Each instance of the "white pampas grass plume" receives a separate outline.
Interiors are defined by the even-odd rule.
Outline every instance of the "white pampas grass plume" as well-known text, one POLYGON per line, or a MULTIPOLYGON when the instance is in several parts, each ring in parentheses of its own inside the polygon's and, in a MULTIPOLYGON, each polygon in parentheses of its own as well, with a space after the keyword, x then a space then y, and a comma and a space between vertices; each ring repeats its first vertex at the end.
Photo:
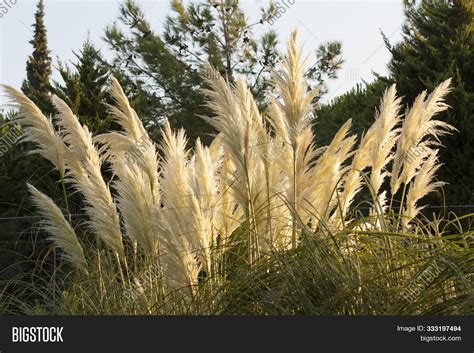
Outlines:
POLYGON ((117 210, 110 191, 101 174, 101 163, 98 152, 93 144, 92 137, 86 126, 82 126, 77 118, 64 101, 57 97, 53 97, 53 102, 59 113, 57 117, 59 126, 62 128, 62 135, 64 140, 68 145, 68 151, 66 155, 67 175, 67 181, 72 183, 77 190, 84 196, 85 205, 84 209, 89 217, 87 224, 89 228, 121 257, 124 257, 124 252, 120 227, 120 221, 117 210))
POLYGON ((113 174, 119 179, 114 182, 118 195, 117 199, 120 211, 122 215, 127 236, 139 243, 147 254, 157 254, 159 245, 156 223, 149 220, 155 219, 160 206, 159 175, 159 164, 155 145, 148 134, 136 112, 131 106, 117 79, 112 78, 110 92, 115 102, 115 106, 109 106, 109 110, 118 124, 122 127, 123 131, 119 132, 111 132, 97 136, 94 140, 103 145, 100 150, 104 158, 110 160, 113 174))
POLYGON ((416 176, 411 183, 407 196, 406 207, 404 211, 404 219, 403 219, 405 226, 414 218, 418 215, 418 213, 426 206, 418 207, 417 205, 418 201, 429 193, 446 184, 445 182, 439 181, 433 181, 435 177, 435 174, 441 166, 437 159, 438 150, 434 150, 424 162, 421 167, 416 176))
POLYGON ((435 115, 446 110, 449 106, 444 103, 444 97, 449 93, 451 78, 440 84, 432 93, 429 97, 426 98, 427 92, 425 91, 418 96, 408 113, 402 127, 402 131, 398 142, 392 170, 391 189, 392 195, 396 193, 402 183, 407 185, 416 174, 423 161, 431 151, 430 147, 440 145, 439 141, 439 137, 456 130, 454 127, 442 121, 432 119, 435 115), (437 140, 435 141, 428 139, 432 136, 437 140))
MULTIPOLYGON (((219 197, 217 203, 217 208, 215 212, 215 217, 213 223, 217 230, 216 242, 225 249, 228 239, 234 230, 238 228, 242 221, 242 209, 236 199, 231 186, 233 182, 234 168, 231 157, 229 155, 222 147, 221 150, 220 165, 218 169, 218 179, 217 184, 219 197)), ((211 150, 216 147, 214 143, 219 144, 220 139, 218 135, 211 146, 211 150)))
POLYGON ((261 145, 265 142, 261 140, 262 134, 262 124, 261 117, 257 110, 256 105, 244 80, 240 78, 232 88, 221 76, 220 78, 207 80, 213 90, 205 90, 211 99, 208 105, 217 115, 206 120, 218 130, 223 148, 230 157, 234 167, 231 177, 233 181, 230 184, 235 198, 242 209, 249 224, 253 238, 250 242, 252 248, 258 248, 258 239, 256 235, 256 227, 259 222, 256 218, 261 215, 256 212, 264 204, 264 170, 261 155, 262 151, 261 145))
POLYGON ((7 85, 1 85, 6 92, 8 97, 15 105, 19 110, 21 118, 18 121, 24 129, 24 133, 19 141, 30 142, 34 143, 38 147, 34 150, 28 153, 38 153, 44 158, 50 161, 60 173, 62 179, 65 173, 65 167, 64 154, 66 151, 65 145, 56 131, 51 120, 45 116, 35 104, 26 96, 12 87, 7 85))
POLYGON ((99 150, 104 153, 104 158, 116 158, 124 162, 135 163, 145 172, 148 177, 155 204, 159 205, 159 164, 155 145, 148 134, 136 112, 131 106, 117 79, 113 77, 110 89, 110 93, 114 99, 116 106, 109 105, 109 110, 115 120, 122 128, 123 132, 112 132, 103 134, 96 137, 95 140, 104 146, 99 150))
POLYGON ((287 54, 283 62, 283 71, 274 73, 274 79, 277 92, 281 97, 280 99, 273 99, 270 108, 270 121, 276 132, 276 142, 286 145, 284 153, 281 157, 283 170, 286 174, 288 181, 287 198, 298 212, 302 201, 309 198, 310 190, 310 176, 309 171, 311 162, 315 156, 311 126, 314 108, 312 102, 319 90, 307 91, 307 83, 304 77, 304 65, 305 61, 302 57, 302 47, 299 47, 297 42, 298 34, 294 30, 288 43, 287 54))
POLYGON ((246 175, 248 170, 251 178, 251 172, 258 158, 259 135, 256 127, 257 123, 254 119, 250 94, 244 80, 240 78, 235 87, 231 87, 223 78, 213 79, 208 81, 213 91, 205 90, 211 99, 208 105, 217 115, 211 118, 206 118, 207 121, 217 129, 220 133, 222 145, 231 155, 237 168, 241 175, 246 175), (245 98, 244 102, 240 101, 245 98))
POLYGON ((81 124, 78 119, 69 107, 63 100, 56 96, 53 96, 52 101, 58 113, 55 118, 60 129, 60 134, 63 140, 72 154, 67 157, 82 161, 83 164, 96 165, 100 164, 100 159, 92 140, 92 135, 86 126, 81 124))
POLYGON ((27 184, 28 189, 32 196, 32 201, 37 208, 39 213, 44 218, 41 222, 41 228, 52 236, 49 238, 54 241, 55 246, 63 250, 63 258, 72 264, 78 269, 88 274, 87 263, 84 256, 83 250, 72 227, 65 218, 61 211, 56 205, 53 200, 35 188, 34 186, 27 184))
POLYGON ((199 138, 196 143, 195 153, 189 164, 189 173, 191 190, 191 202, 193 227, 195 231, 193 235, 198 258, 208 274, 210 270, 211 254, 211 247, 216 244, 216 240, 217 234, 213 226, 213 222, 215 214, 218 210, 217 204, 217 193, 218 189, 217 182, 217 166, 211 158, 209 149, 201 144, 199 138))
POLYGON ((147 133, 137 114, 130 104, 118 80, 112 76, 110 88, 110 93, 114 99, 116 106, 108 106, 117 123, 122 127, 126 134, 137 139, 144 135, 147 135, 147 133))
MULTIPOLYGON (((284 170, 288 179, 288 187, 286 191, 286 195, 296 213, 300 213, 304 200, 309 200, 311 192, 310 185, 310 164, 316 155, 313 143, 313 136, 311 128, 314 107, 312 103, 318 92, 318 89, 307 92, 307 83, 304 77, 304 66, 306 60, 302 58, 302 47, 298 45, 297 41, 298 34, 295 30, 291 35, 287 48, 287 55, 284 59, 281 72, 274 71, 274 81, 277 93, 281 98, 275 100, 277 107, 271 109, 273 123, 276 129, 277 136, 283 139, 281 143, 287 144, 290 148, 289 157, 291 162, 285 161, 284 170)), ((292 226, 292 247, 296 247, 296 220, 293 215, 292 226)))
MULTIPOLYGON (((382 101, 376 115, 373 144, 369 151, 371 171, 370 178, 370 183, 374 196, 378 198, 379 191, 385 179, 390 176, 390 172, 386 170, 386 166, 393 158, 394 153, 393 150, 399 136, 400 129, 396 128, 400 121, 400 117, 399 113, 401 105, 401 98, 397 98, 395 85, 392 85, 384 94, 382 101)), ((385 201, 385 197, 378 199, 380 206, 385 206, 380 202, 385 201)))
POLYGON ((209 218, 212 218, 212 214, 215 206, 218 189, 217 180, 217 169, 219 161, 212 158, 210 149, 202 145, 200 139, 197 139, 195 149, 195 153, 191 163, 193 166, 192 171, 193 171, 192 175, 191 186, 193 193, 199 200, 200 207, 204 213, 210 213, 209 218))
POLYGON ((183 130, 173 133, 168 122, 166 122, 163 129, 162 140, 163 159, 161 171, 161 180, 163 207, 160 212, 160 217, 156 221, 160 231, 160 243, 162 247, 160 259, 164 266, 165 274, 175 287, 191 289, 191 295, 196 285, 200 268, 198 258, 202 259, 202 251, 199 247, 199 236, 195 227, 196 223, 196 208, 192 206, 195 201, 191 185, 189 166, 189 151, 186 147, 187 141, 183 130))
POLYGON ((274 81, 278 92, 281 96, 281 100, 277 101, 286 121, 285 123, 290 143, 296 150, 298 137, 311 124, 313 108, 312 103, 318 92, 318 89, 307 93, 307 85, 304 76, 304 67, 305 61, 302 57, 302 47, 298 47, 298 35, 296 30, 291 35, 287 49, 287 55, 283 62, 283 69, 281 73, 275 72, 274 81))
MULTIPOLYGON (((313 185, 313 193, 311 205, 320 219, 327 220, 333 208, 337 202, 337 192, 342 182, 342 178, 347 169, 345 162, 351 157, 353 148, 356 141, 356 135, 349 135, 352 120, 348 120, 338 131, 329 145, 318 159, 312 171, 313 185)), ((317 224, 318 220, 314 220, 313 223, 317 224)))
POLYGON ((112 167, 116 174, 117 180, 114 180, 113 185, 118 195, 116 198, 119 210, 123 220, 126 235, 139 244, 147 255, 157 255, 159 250, 158 233, 157 227, 153 221, 158 215, 158 208, 155 203, 148 179, 145 173, 134 164, 125 164, 121 161, 115 159, 111 162, 116 165, 112 167))

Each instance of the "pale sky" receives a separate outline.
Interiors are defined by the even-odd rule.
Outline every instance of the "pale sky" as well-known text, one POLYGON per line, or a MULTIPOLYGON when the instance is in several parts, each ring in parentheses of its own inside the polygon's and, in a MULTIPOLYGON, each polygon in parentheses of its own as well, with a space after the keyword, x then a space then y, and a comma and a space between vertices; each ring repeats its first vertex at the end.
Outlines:
MULTIPOLYGON (((386 73, 386 65, 390 58, 389 52, 384 45, 380 30, 386 34, 392 43, 401 41, 400 31, 403 20, 402 1, 378 0, 369 1, 351 0, 339 1, 297 0, 290 6, 291 0, 278 0, 287 11, 274 23, 273 28, 280 34, 280 43, 285 44, 293 28, 299 28, 300 37, 310 58, 310 62, 315 59, 314 52, 321 42, 337 40, 342 42, 343 58, 345 62, 337 80, 331 81, 329 94, 325 97, 326 101, 345 92, 363 80, 370 82, 373 78, 372 71, 382 74, 386 73)), ((75 1, 69 0, 45 0, 46 21, 48 32, 48 43, 55 65, 58 57, 63 61, 68 61, 74 58, 72 51, 79 49, 89 33, 92 40, 107 58, 111 58, 111 53, 102 39, 106 25, 110 24, 118 17, 119 0, 100 1, 96 0, 75 1)), ((10 4, 9 10, 0 20, 0 83, 9 84, 19 88, 26 75, 26 61, 33 48, 28 42, 33 34, 31 26, 36 8, 36 0, 0 0, 0 4, 10 4)), ((147 19, 155 30, 162 32, 164 18, 170 10, 169 0, 139 1, 147 19)), ((264 0, 241 0, 241 6, 252 23, 259 19, 260 9, 268 1, 264 0)), ((53 69, 53 79, 59 80, 57 72, 53 69)), ((5 103, 4 97, 0 97, 0 105, 5 103)))

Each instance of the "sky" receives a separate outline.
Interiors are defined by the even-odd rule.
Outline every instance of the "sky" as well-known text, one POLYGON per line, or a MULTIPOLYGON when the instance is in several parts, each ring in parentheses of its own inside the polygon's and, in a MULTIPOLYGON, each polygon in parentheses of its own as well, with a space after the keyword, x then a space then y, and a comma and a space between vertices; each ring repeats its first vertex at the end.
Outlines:
MULTIPOLYGON (((305 51, 309 56, 308 63, 314 62, 316 49, 323 42, 335 40, 342 42, 342 55, 345 62, 339 74, 339 78, 329 82, 329 93, 323 98, 326 102, 349 90, 359 82, 373 80, 373 72, 385 74, 390 55, 383 42, 381 31, 388 37, 392 44, 401 41, 401 28, 403 21, 402 1, 378 0, 369 1, 355 0, 274 0, 280 2, 285 11, 272 27, 279 35, 282 46, 286 43, 292 30, 298 28, 305 51)), ((70 62, 74 57, 73 52, 78 50, 88 35, 106 58, 112 58, 112 53, 103 40, 105 27, 118 18, 120 0, 45 0, 46 22, 48 33, 48 43, 53 59, 53 67, 57 66, 58 59, 63 62, 70 62)), ((30 41, 33 33, 34 14, 36 10, 36 0, 0 0, 0 4, 5 6, 9 9, 0 19, 0 83, 7 84, 19 88, 26 75, 26 60, 33 50, 30 41)), ((136 0, 142 7, 147 19, 155 31, 162 32, 165 17, 170 11, 169 0, 136 0)), ((267 0, 241 0, 241 6, 248 17, 249 24, 258 21, 261 7, 267 4, 267 0)), ((270 28, 268 24, 260 26, 256 35, 270 28)), ((53 69, 53 80, 60 80, 57 70, 53 69)), ((0 96, 0 106, 6 103, 5 97, 0 96)))

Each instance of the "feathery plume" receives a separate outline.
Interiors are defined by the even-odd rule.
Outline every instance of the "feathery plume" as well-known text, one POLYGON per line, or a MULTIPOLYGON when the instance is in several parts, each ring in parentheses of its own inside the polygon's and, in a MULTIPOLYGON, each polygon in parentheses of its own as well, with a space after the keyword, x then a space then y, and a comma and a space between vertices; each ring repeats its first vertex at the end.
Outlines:
POLYGON ((231 158, 235 168, 233 173, 231 186, 235 197, 245 214, 245 218, 249 223, 249 262, 252 262, 258 252, 257 226, 261 222, 256 218, 261 217, 261 212, 257 211, 265 208, 265 198, 264 169, 261 156, 262 134, 262 124, 261 117, 257 110, 254 100, 244 80, 239 78, 235 86, 231 87, 222 77, 215 79, 207 79, 212 90, 203 90, 211 98, 208 105, 217 115, 206 120, 220 132, 222 145, 231 158))
POLYGON ((403 219, 405 226, 414 218, 418 215, 418 213, 426 206, 418 207, 417 205, 418 201, 428 194, 447 183, 440 181, 433 181, 435 177, 435 174, 441 166, 437 159, 438 150, 434 150, 423 163, 420 169, 410 185, 407 197, 406 207, 404 211, 404 219, 403 219))
MULTIPOLYGON (((344 163, 351 157, 353 148, 356 141, 356 135, 349 135, 352 120, 348 120, 338 131, 329 145, 317 161, 312 171, 313 187, 312 205, 320 219, 327 220, 337 202, 337 192, 342 182, 342 177, 348 168, 344 163)), ((318 224, 318 220, 314 220, 314 225, 318 224)))
POLYGON ((439 137, 457 130, 446 122, 432 119, 435 115, 446 110, 449 106, 444 103, 444 97, 449 93, 451 78, 440 84, 432 93, 428 98, 426 91, 422 92, 416 99, 412 107, 409 111, 403 124, 401 134, 397 144, 397 150, 395 156, 392 171, 391 188, 392 196, 396 193, 402 183, 407 185, 415 176, 423 161, 430 153, 432 146, 440 145, 439 141, 439 137), (429 137, 434 137, 436 141, 429 139, 429 137))
POLYGON ((65 167, 64 154, 66 151, 65 145, 56 131, 51 120, 47 118, 33 102, 22 93, 10 86, 6 85, 1 85, 6 92, 8 97, 19 110, 21 118, 17 120, 25 130, 19 141, 34 143, 38 147, 34 150, 29 152, 39 154, 44 158, 50 161, 59 172, 62 179, 65 173, 65 167))
POLYGON ((401 98, 397 98, 396 93, 396 86, 393 85, 385 91, 382 101, 376 115, 373 145, 369 151, 371 171, 370 178, 370 185, 382 208, 384 204, 380 203, 385 198, 378 198, 380 189, 384 181, 391 174, 385 168, 388 163, 392 160, 394 154, 393 150, 399 136, 400 129, 396 128, 400 121, 399 113, 401 105, 401 98))
POLYGON ((218 187, 216 183, 217 177, 217 170, 215 162, 211 158, 209 148, 203 146, 198 138, 196 144, 195 153, 189 164, 189 171, 192 200, 191 204, 193 217, 196 242, 196 247, 198 250, 198 258, 200 262, 206 270, 208 274, 210 270, 211 256, 210 252, 212 246, 216 244, 216 240, 217 235, 213 226, 213 222, 215 214, 218 210, 217 204, 217 193, 218 187))
MULTIPOLYGON (((236 195, 232 192, 232 187, 234 172, 234 166, 231 158, 227 152, 221 147, 221 162, 218 170, 217 179, 218 195, 217 208, 215 213, 214 224, 217 230, 216 243, 225 248, 228 239, 233 232, 242 223, 242 209, 234 196, 236 195)), ((214 143, 219 143, 219 140, 214 140, 213 144, 211 144, 211 151, 212 151, 214 143)))
POLYGON ((147 175, 134 164, 126 164, 119 160, 113 158, 112 163, 117 179, 113 181, 114 189, 118 192, 116 197, 118 208, 122 217, 126 235, 131 239, 139 244, 148 255, 157 255, 159 250, 158 231, 156 224, 152 220, 158 217, 159 207, 156 206, 147 175))
MULTIPOLYGON (((281 99, 275 101, 279 109, 274 108, 270 111, 275 114, 273 118, 277 131, 287 130, 279 135, 286 140, 280 141, 290 146, 292 163, 285 163, 285 170, 288 180, 288 188, 286 192, 288 199, 294 210, 298 213, 302 207, 302 201, 309 199, 311 192, 310 185, 310 164, 315 156, 311 126, 313 107, 312 102, 318 93, 318 89, 307 92, 307 85, 304 75, 304 65, 306 60, 302 58, 302 47, 298 47, 297 40, 298 34, 295 30, 291 35, 288 45, 287 55, 283 62, 283 69, 281 73, 274 71, 274 82, 281 99)), ((293 216, 292 247, 296 247, 296 224, 293 216)))
POLYGON ((159 166, 157 152, 154 144, 143 125, 136 112, 131 106, 117 79, 112 77, 110 92, 115 101, 116 106, 109 105, 109 110, 115 120, 122 128, 123 132, 112 132, 103 134, 96 137, 95 140, 104 146, 99 150, 105 159, 116 158, 131 163, 135 163, 147 174, 153 195, 155 204, 159 206, 159 177, 158 173, 159 166))
POLYGON ((283 69, 281 73, 275 72, 274 81, 278 92, 281 96, 281 101, 277 101, 280 108, 286 121, 285 123, 288 133, 289 141, 293 149, 297 149, 298 136, 311 125, 313 108, 312 102, 318 93, 317 89, 310 92, 306 91, 307 85, 304 76, 304 67, 306 60, 302 58, 302 47, 298 47, 298 34, 295 30, 291 35, 287 50, 287 55, 283 62, 283 69))
POLYGON ((27 184, 28 189, 32 197, 32 201, 37 208, 39 213, 44 218, 41 222, 41 228, 52 236, 49 238, 54 242, 55 246, 63 250, 63 258, 80 270, 88 274, 87 263, 84 256, 83 250, 71 225, 65 218, 62 212, 56 205, 53 200, 41 192, 30 184, 27 184))
POLYGON ((160 244, 162 244, 161 260, 164 265, 165 271, 172 283, 179 288, 189 288, 192 294, 197 282, 200 266, 198 259, 205 261, 200 265, 207 266, 206 260, 202 253, 204 249, 200 248, 200 240, 195 228, 197 217, 191 185, 189 166, 189 152, 186 147, 187 143, 183 129, 173 133, 167 120, 163 128, 162 140, 163 160, 161 172, 162 199, 164 207, 160 212, 160 217, 156 221, 160 231, 160 244))
POLYGON ((110 191, 101 173, 101 163, 99 155, 93 143, 91 134, 86 126, 82 126, 77 118, 64 101, 57 97, 53 97, 53 102, 59 113, 57 116, 58 120, 58 124, 62 129, 61 134, 68 147, 68 151, 66 160, 67 172, 67 181, 72 183, 77 190, 84 196, 85 205, 84 209, 90 220, 86 222, 89 228, 121 257, 124 257, 124 252, 120 227, 120 221, 115 204, 110 191))

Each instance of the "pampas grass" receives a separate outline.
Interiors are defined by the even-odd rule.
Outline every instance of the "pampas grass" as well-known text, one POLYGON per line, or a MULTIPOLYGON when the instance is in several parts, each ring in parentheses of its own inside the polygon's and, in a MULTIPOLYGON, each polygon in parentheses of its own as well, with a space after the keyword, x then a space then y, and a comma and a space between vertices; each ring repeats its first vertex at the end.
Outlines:
POLYGON ((87 127, 80 124, 78 119, 69 108, 66 103, 57 97, 53 97, 53 102, 58 112, 58 125, 62 128, 61 133, 64 143, 69 147, 65 150, 68 181, 72 183, 75 187, 84 197, 85 206, 84 210, 89 217, 87 224, 91 230, 118 254, 122 259, 124 256, 124 252, 120 227, 120 222, 118 213, 110 191, 103 178, 101 171, 101 163, 99 155, 92 141, 92 136, 87 127))
POLYGON ((398 190, 401 184, 407 185, 416 175, 423 162, 430 154, 431 146, 435 145, 439 145, 439 137, 456 130, 454 127, 440 120, 433 120, 434 116, 446 110, 448 107, 443 101, 444 97, 449 93, 451 80, 449 79, 440 84, 427 98, 427 91, 422 92, 416 99, 412 107, 408 112, 404 121, 400 137, 397 144, 397 150, 394 159, 392 171, 391 186, 391 191, 394 195, 398 190), (435 141, 429 137, 433 137, 437 140, 435 141))
POLYGON ((19 111, 21 117, 17 122, 25 127, 24 132, 19 142, 32 142, 38 147, 28 153, 38 153, 44 158, 50 161, 59 172, 61 178, 63 178, 65 173, 65 163, 64 158, 65 146, 58 133, 55 129, 50 118, 47 118, 33 102, 23 94, 12 87, 7 85, 2 86, 8 97, 19 111))
MULTIPOLYGON (((385 93, 379 109, 376 113, 374 127, 374 133, 373 145, 370 149, 369 154, 371 171, 370 176, 370 187, 380 203, 379 192, 386 178, 390 176, 390 172, 385 168, 394 157, 394 147, 398 139, 400 131, 399 125, 400 121, 400 117, 399 113, 401 105, 401 98, 396 98, 396 86, 392 85, 385 93)), ((382 208, 385 204, 381 202, 382 208)))
POLYGON ((156 220, 159 224, 160 232, 160 240, 163 245, 163 252, 161 259, 172 285, 179 288, 186 288, 191 294, 196 286, 201 265, 207 267, 208 263, 207 252, 208 245, 202 246, 199 229, 193 226, 198 226, 199 219, 193 194, 189 169, 189 152, 186 146, 187 142, 183 129, 174 134, 167 122, 163 131, 163 156, 161 184, 163 188, 163 202, 164 206, 160 213, 160 218, 156 220), (199 264, 198 258, 204 263, 199 264))
MULTIPOLYGON (((288 46, 288 53, 283 62, 283 69, 280 74, 276 73, 274 79, 277 92, 281 95, 281 99, 275 101, 282 114, 276 114, 283 117, 278 125, 283 125, 280 131, 285 130, 281 137, 281 142, 290 147, 291 163, 286 164, 289 167, 282 169, 287 173, 288 187, 286 191, 287 197, 296 213, 301 210, 303 201, 309 198, 310 191, 310 176, 309 169, 310 163, 315 156, 311 126, 313 107, 312 103, 319 90, 307 91, 307 84, 304 77, 304 67, 305 61, 302 57, 302 47, 298 46, 297 30, 291 34, 288 46)), ((291 245, 294 249, 297 244, 296 221, 293 217, 291 245)))
POLYGON ((80 270, 88 274, 88 267, 83 250, 71 225, 65 218, 61 211, 56 205, 53 200, 28 183, 28 189, 32 196, 33 204, 38 208, 38 212, 43 218, 41 225, 42 229, 51 235, 50 239, 54 242, 55 246, 59 248, 63 251, 63 258, 80 270))
MULTIPOLYGON (((317 161, 312 171, 314 192, 313 201, 311 204, 314 209, 314 213, 318 215, 318 221, 328 221, 331 213, 337 201, 337 191, 340 190, 342 179, 346 172, 348 167, 344 163, 351 157, 356 139, 355 135, 349 136, 349 132, 351 125, 350 119, 341 127, 334 137, 329 146, 326 147, 324 152, 317 161)), ((346 180, 345 190, 349 189, 349 182, 346 180)))
MULTIPOLYGON (((261 112, 243 78, 231 83, 220 77, 207 79, 209 102, 214 116, 204 118, 219 131, 212 144, 204 147, 198 139, 193 150, 189 150, 184 130, 172 131, 168 122, 163 123, 159 153, 116 79, 112 79, 110 91, 116 103, 108 108, 121 130, 93 137, 62 100, 52 98, 58 113, 55 125, 27 98, 10 87, 4 87, 19 106, 25 131, 24 140, 36 142, 39 153, 52 162, 61 174, 84 198, 83 208, 89 217, 87 230, 105 243, 108 249, 95 249, 88 264, 73 229, 51 199, 30 187, 47 230, 71 263, 94 276, 90 284, 77 284, 71 295, 80 297, 79 308, 111 306, 99 312, 122 307, 136 314, 138 304, 146 313, 182 311, 182 305, 196 309, 202 298, 211 295, 205 306, 233 313, 232 303, 240 303, 241 295, 256 298, 269 287, 290 286, 280 288, 282 294, 313 304, 314 297, 303 295, 303 283, 294 283, 299 264, 303 272, 314 271, 308 278, 314 278, 317 302, 339 290, 345 299, 334 313, 361 313, 369 306, 369 312, 389 312, 385 298, 374 304, 366 294, 367 289, 383 287, 387 296, 409 282, 418 261, 428 261, 447 249, 457 249, 448 239, 436 239, 444 245, 434 249, 425 230, 441 233, 441 221, 429 227, 420 215, 423 197, 444 184, 434 178, 440 166, 437 157, 440 137, 455 129, 434 117, 448 108, 443 100, 449 90, 449 80, 444 82, 429 96, 424 91, 404 117, 400 115, 400 101, 394 85, 387 89, 375 114, 374 122, 359 142, 352 132, 350 120, 343 124, 328 146, 315 146, 312 129, 313 100, 318 92, 306 90, 303 53, 293 32, 281 68, 273 73, 277 95, 270 97, 269 111, 261 112), (355 201, 363 189, 371 192, 369 215, 358 213, 355 201), (254 281, 256 293, 240 281, 247 276, 254 281), (122 292, 138 294, 139 304, 123 297, 122 292), (104 165, 111 169, 111 180, 107 183, 102 174, 104 165), (401 206, 397 217, 390 206, 399 199, 401 206), (380 271, 387 279, 387 285, 380 285, 380 271), (110 254, 118 256, 120 262, 114 263, 110 254), (171 304, 164 299, 170 297, 175 301, 171 304), (413 241, 412 250, 405 246, 413 241), (145 279, 138 276, 148 272, 145 279)), ((459 286, 458 279, 447 276, 440 287, 459 286)), ((309 309, 325 312, 319 304, 309 309)), ((444 251, 443 256, 458 256, 444 251)), ((466 243, 470 238, 461 235, 466 243)))
POLYGON ((417 207, 417 203, 425 196, 434 191, 439 187, 443 186, 445 183, 441 181, 434 181, 436 171, 442 166, 437 159, 438 150, 433 150, 422 165, 410 186, 407 196, 406 206, 404 214, 406 217, 404 220, 406 224, 418 215, 418 213, 426 206, 417 207))

